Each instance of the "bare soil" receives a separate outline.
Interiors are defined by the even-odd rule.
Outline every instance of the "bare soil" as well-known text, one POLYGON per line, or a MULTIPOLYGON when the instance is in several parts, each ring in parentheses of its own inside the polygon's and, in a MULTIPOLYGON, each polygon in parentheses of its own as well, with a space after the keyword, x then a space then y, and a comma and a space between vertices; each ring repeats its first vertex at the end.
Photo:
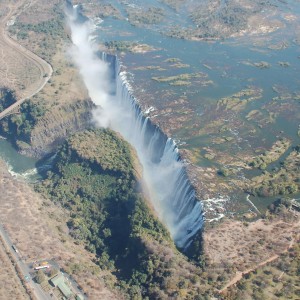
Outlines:
POLYGON ((38 67, 29 58, 25 57, 20 50, 22 50, 21 46, 18 50, 19 45, 15 47, 9 44, 5 38, 7 22, 11 19, 15 18, 16 11, 20 10, 22 6, 23 1, 18 1, 13 4, 5 1, 0 3, 0 8, 3 13, 0 18, 1 25, 0 44, 1 48, 0 53, 0 85, 4 86, 16 91, 18 95, 21 95, 24 90, 33 84, 39 79, 40 75, 40 71, 38 67))
POLYGON ((0 264, 1 268, 0 277, 0 300, 14 299, 17 300, 25 300, 29 299, 29 297, 19 278, 10 258, 9 252, 4 245, 0 238, 0 264))
POLYGON ((69 237, 66 224, 67 216, 67 212, 54 205, 48 199, 42 199, 40 195, 34 192, 30 186, 24 182, 18 181, 9 174, 3 162, 0 162, 0 206, 1 204, 0 218, 1 222, 5 225, 8 233, 13 243, 15 244, 26 263, 32 262, 36 260, 50 259, 54 259, 63 270, 68 270, 90 299, 119 299, 122 297, 112 292, 105 286, 103 277, 108 274, 103 273, 92 261, 95 256, 85 250, 82 245, 76 245, 74 241, 69 237))
POLYGON ((289 220, 278 218, 271 220, 264 220, 260 219, 255 222, 249 223, 233 220, 225 220, 213 228, 208 229, 204 234, 204 250, 208 258, 209 268, 217 273, 221 272, 225 269, 230 270, 229 281, 223 287, 222 291, 241 280, 243 275, 252 271, 278 258, 280 254, 286 252, 293 244, 300 229, 300 213, 292 212, 289 220))
POLYGON ((4 86, 16 91, 18 98, 31 97, 35 91, 39 91, 42 84, 45 80, 46 76, 52 75, 50 80, 39 93, 35 97, 36 101, 43 102, 46 108, 51 108, 52 106, 63 105, 79 100, 88 98, 87 91, 83 84, 79 74, 73 63, 69 53, 71 42, 65 33, 58 32, 53 36, 51 36, 51 47, 43 47, 45 41, 50 38, 44 33, 29 31, 27 39, 17 39, 17 35, 9 36, 7 23, 11 22, 29 25, 38 24, 53 19, 53 8, 58 4, 62 5, 62 1, 53 0, 47 1, 25 1, 19 0, 14 3, 4 1, 0 3, 0 10, 4 12, 0 17, 1 26, 0 45, 0 85, 4 86), (53 69, 53 75, 47 63, 50 62, 53 69), (41 57, 47 60, 46 63, 41 57))

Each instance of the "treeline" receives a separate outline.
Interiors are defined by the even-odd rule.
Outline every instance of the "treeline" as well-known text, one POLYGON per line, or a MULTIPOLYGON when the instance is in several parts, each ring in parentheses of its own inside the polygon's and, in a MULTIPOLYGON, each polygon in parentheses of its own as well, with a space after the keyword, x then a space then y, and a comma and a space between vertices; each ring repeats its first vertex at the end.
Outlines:
POLYGON ((119 287, 125 290, 130 299, 143 299, 149 295, 151 285, 157 290, 161 289, 161 284, 165 275, 164 263, 145 245, 145 241, 172 244, 169 234, 164 227, 152 213, 139 192, 139 185, 136 179, 132 156, 132 151, 127 143, 110 130, 88 130, 76 134, 63 144, 58 153, 52 170, 44 181, 36 185, 36 190, 42 193, 58 204, 69 210, 70 217, 67 224, 71 235, 77 243, 84 244, 87 249, 96 254, 96 262, 102 270, 106 269, 116 273, 119 279, 119 287))
POLYGON ((162 22, 164 18, 165 15, 164 10, 158 7, 150 7, 146 10, 140 10, 129 8, 127 11, 129 22, 134 25, 141 25, 158 24, 162 22))
POLYGON ((62 2, 54 5, 51 14, 51 19, 46 20, 38 23, 30 22, 29 23, 19 22, 17 18, 16 21, 13 25, 9 27, 10 34, 16 36, 18 40, 23 40, 27 45, 25 46, 47 61, 51 63, 53 57, 57 52, 57 47, 62 41, 67 39, 67 34, 64 29, 65 25, 64 14, 62 6, 62 2))
POLYGON ((64 26, 64 13, 62 9, 59 5, 54 5, 53 10, 53 18, 48 20, 37 23, 29 23, 15 22, 15 24, 9 28, 9 29, 12 34, 16 34, 18 39, 27 39, 29 35, 28 33, 31 31, 39 34, 43 34, 49 38, 53 38, 55 39, 58 37, 65 37, 64 26))
POLYGON ((105 42, 105 45, 108 49, 116 51, 124 51, 122 52, 130 51, 135 47, 139 45, 138 42, 124 41, 108 41, 110 42, 105 42))
POLYGON ((37 104, 31 101, 32 100, 27 100, 20 105, 20 111, 17 113, 9 115, 1 120, 0 127, 0 134, 5 136, 11 140, 14 144, 18 144, 18 142, 22 142, 29 143, 30 141, 30 134, 32 129, 37 122, 39 118, 40 118, 44 115, 46 111, 42 104, 37 104))
POLYGON ((16 23, 16 25, 9 31, 13 34, 17 34, 17 38, 20 39, 27 39, 29 35, 27 34, 31 31, 36 33, 48 35, 52 37, 63 36, 64 24, 62 20, 58 19, 51 19, 53 20, 49 20, 41 22, 37 24, 23 23, 16 23))
POLYGON ((1 112, 10 106, 14 103, 16 102, 16 98, 15 91, 11 90, 8 88, 3 87, 1 88, 0 89, 0 112, 1 112))
POLYGON ((276 167, 270 172, 264 171, 262 175, 253 178, 252 183, 248 189, 246 189, 247 192, 255 196, 264 197, 276 196, 281 195, 290 195, 298 193, 300 189, 300 180, 299 176, 300 166, 300 145, 293 148, 290 154, 286 157, 284 161, 280 162, 280 168, 276 167))

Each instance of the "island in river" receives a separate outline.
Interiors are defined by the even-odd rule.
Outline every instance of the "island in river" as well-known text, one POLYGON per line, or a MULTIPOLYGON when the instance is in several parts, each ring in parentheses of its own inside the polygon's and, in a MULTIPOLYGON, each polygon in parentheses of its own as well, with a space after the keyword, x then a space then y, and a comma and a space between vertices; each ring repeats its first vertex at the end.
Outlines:
MULTIPOLYGON (((64 185, 75 167, 79 182, 85 181, 80 172, 94 177, 96 183, 103 187, 103 174, 91 174, 87 162, 58 160, 53 174, 49 173, 41 193, 56 203, 60 201, 67 215, 63 232, 68 234, 68 241, 83 245, 91 252, 96 252, 94 260, 98 266, 80 269, 75 259, 65 256, 69 272, 79 279, 85 272, 90 276, 81 283, 92 299, 104 286, 96 285, 99 267, 107 291, 102 297, 123 298, 125 290, 132 298, 175 299, 208 299, 215 297, 232 299, 297 298, 299 291, 297 276, 299 245, 299 216, 295 204, 284 197, 299 198, 299 126, 300 122, 299 101, 299 1, 259 1, 209 1, 200 5, 192 1, 117 1, 81 2, 84 13, 96 22, 103 19, 97 30, 97 40, 102 50, 118 54, 121 59, 133 92, 145 113, 169 136, 176 140, 190 177, 204 206, 206 222, 202 240, 199 235, 197 251, 187 253, 191 261, 178 252, 161 226, 145 207, 136 202, 141 212, 147 216, 147 224, 141 224, 132 211, 132 220, 122 220, 133 234, 122 238, 123 244, 118 253, 110 242, 115 233, 112 220, 106 219, 108 207, 104 196, 100 217, 98 240, 91 233, 95 228, 90 218, 85 225, 82 216, 92 210, 87 206, 78 210, 82 196, 69 203, 61 191, 67 192, 64 185), (136 266, 126 265, 123 261, 135 255, 140 258, 136 266), (154 241, 151 230, 161 234, 160 242, 154 241)), ((56 149, 73 133, 89 127, 90 113, 93 106, 73 64, 64 53, 69 41, 64 27, 62 2, 58 1, 20 2, 8 25, 10 35, 25 47, 41 56, 53 65, 54 73, 48 85, 20 108, 19 113, 9 117, 1 122, 2 132, 24 153, 40 157, 56 149)), ((38 72, 34 67, 30 72, 31 76, 24 80, 26 72, 19 72, 21 79, 16 80, 9 74, 14 65, 3 64, 6 82, 2 85, 19 92, 36 81, 38 72)), ((69 146, 61 149, 59 159, 65 149, 80 150, 85 139, 79 134, 69 141, 69 146)), ((78 192, 90 197, 91 188, 78 192)), ((9 179, 3 179, 3 184, 13 185, 9 179)), ((10 225, 10 230, 14 235, 17 229, 10 225)), ((28 70, 25 63, 22 70, 28 70)))

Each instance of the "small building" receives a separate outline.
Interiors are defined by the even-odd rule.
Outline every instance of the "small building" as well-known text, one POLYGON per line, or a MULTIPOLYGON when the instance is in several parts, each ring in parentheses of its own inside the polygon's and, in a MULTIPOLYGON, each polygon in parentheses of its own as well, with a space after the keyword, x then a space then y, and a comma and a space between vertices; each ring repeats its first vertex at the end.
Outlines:
POLYGON ((64 282, 64 278, 63 274, 59 273, 61 274, 58 274, 52 278, 51 279, 50 281, 55 287, 58 286, 59 283, 64 282))
POLYGON ((60 273, 51 279, 50 281, 53 285, 59 289, 65 298, 69 299, 73 294, 71 290, 67 284, 65 283, 65 279, 63 275, 60 273))

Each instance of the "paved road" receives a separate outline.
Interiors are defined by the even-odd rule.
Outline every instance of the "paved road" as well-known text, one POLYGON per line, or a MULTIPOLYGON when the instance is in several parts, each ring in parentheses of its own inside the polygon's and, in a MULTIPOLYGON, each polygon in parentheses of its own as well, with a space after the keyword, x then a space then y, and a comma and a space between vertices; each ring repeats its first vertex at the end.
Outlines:
MULTIPOLYGON (((13 250, 12 245, 13 247, 13 244, 10 239, 7 233, 3 227, 1 223, 0 225, 0 234, 4 243, 10 251, 22 273, 23 277, 24 277, 29 274, 30 269, 29 268, 21 259, 20 254, 13 250)), ((40 286, 31 279, 28 283, 30 286, 35 296, 38 300, 50 300, 53 299, 49 296, 45 294, 45 293, 40 286)))
POLYGON ((48 81, 52 75, 53 71, 52 66, 43 59, 19 44, 19 43, 8 36, 6 30, 7 23, 14 13, 15 11, 15 7, 9 7, 10 10, 6 17, 0 22, 1 29, 0 32, 0 40, 4 42, 7 46, 17 52, 25 58, 29 60, 38 68, 40 73, 39 80, 34 84, 34 88, 30 88, 26 89, 23 93, 23 97, 0 113, 0 120, 25 101, 43 89, 43 88, 48 81))

